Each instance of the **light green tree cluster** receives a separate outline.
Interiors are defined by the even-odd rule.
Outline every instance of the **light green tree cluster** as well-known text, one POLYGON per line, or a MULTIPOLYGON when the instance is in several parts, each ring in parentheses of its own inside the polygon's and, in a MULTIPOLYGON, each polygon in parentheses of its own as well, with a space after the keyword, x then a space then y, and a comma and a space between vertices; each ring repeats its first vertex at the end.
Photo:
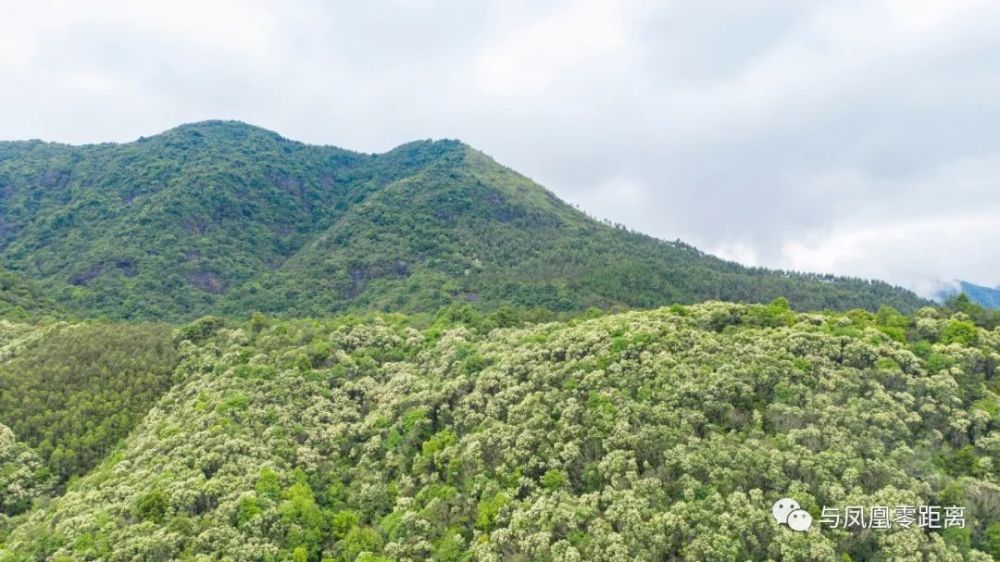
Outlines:
POLYGON ((48 472, 35 452, 27 446, 17 441, 13 432, 9 427, 0 423, 0 521, 7 516, 22 512, 29 507, 34 498, 47 491, 50 484, 48 472))
POLYGON ((1000 383, 1000 330, 977 327, 966 315, 925 308, 912 318, 895 313, 797 314, 780 300, 764 307, 716 303, 613 315, 479 333, 462 326, 421 328, 402 317, 273 322, 259 315, 250 324, 234 327, 207 320, 179 331, 176 381, 119 449, 60 496, 18 517, 0 549, 0 560, 385 561, 880 560, 989 560, 1000 555, 1000 383), (967 527, 936 530, 895 528, 883 531, 836 531, 819 525, 799 534, 771 519, 770 504, 787 495, 818 516, 821 505, 956 505, 966 507, 967 527))

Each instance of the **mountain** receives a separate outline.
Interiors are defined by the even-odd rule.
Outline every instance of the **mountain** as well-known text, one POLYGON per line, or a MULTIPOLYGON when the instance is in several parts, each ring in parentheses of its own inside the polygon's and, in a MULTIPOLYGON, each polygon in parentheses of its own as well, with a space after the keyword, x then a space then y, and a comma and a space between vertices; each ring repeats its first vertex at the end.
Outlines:
MULTIPOLYGON (((1000 556, 1000 489, 998 485, 1000 405, 996 384, 1000 331, 983 329, 942 309, 926 309, 909 318, 891 311, 795 314, 779 301, 770 305, 701 304, 486 331, 455 324, 421 327, 402 315, 276 321, 261 317, 226 326, 208 318, 176 330, 174 353, 159 328, 82 324, 54 329, 7 326, 24 381, 15 391, 33 399, 1 410, 0 428, 0 503, 12 517, 0 516, 0 562, 63 560, 382 562, 393 560, 477 561, 636 560, 990 560, 1000 556), (895 524, 887 529, 833 529, 820 521, 823 505, 843 513, 852 506, 940 506, 940 530, 895 524), (24 446, 44 438, 81 453, 110 452, 92 471, 49 454, 49 466, 80 476, 50 499, 43 462, 24 446), (98 438, 113 404, 148 405, 154 393, 159 398, 117 449, 98 438), (77 412, 56 417, 58 431, 40 431, 37 409, 51 371, 76 382, 68 389, 47 389, 77 412), (771 505, 780 497, 791 497, 815 517, 812 531, 800 534, 772 520, 771 505), (156 371, 140 385, 119 385, 147 361, 156 371), (130 338, 146 357, 122 354, 130 338), (163 390, 163 367, 174 384, 163 390)), ((122 412, 124 423, 136 418, 132 407, 122 412)))
POLYGON ((48 316, 61 317, 68 317, 68 312, 56 304, 51 297, 36 283, 20 274, 0 269, 0 318, 19 320, 48 316))
POLYGON ((876 308, 883 303, 908 311, 927 304, 910 292, 878 282, 747 268, 705 254, 681 242, 665 242, 591 219, 530 180, 458 141, 418 141, 375 155, 300 143, 243 123, 214 121, 186 125, 132 143, 73 146, 36 141, 0 143, 0 265, 34 284, 57 305, 77 315, 128 319, 187 320, 210 313, 245 317, 254 311, 300 316, 371 310, 422 312, 461 302, 487 310, 507 305, 567 312, 598 308, 643 308, 716 299, 762 303, 783 295, 798 309, 876 308))
POLYGON ((937 293, 936 299, 942 302, 958 294, 964 294, 974 303, 989 309, 1000 309, 1000 285, 996 288, 991 288, 974 284, 966 281, 955 281, 955 285, 943 289, 937 293))

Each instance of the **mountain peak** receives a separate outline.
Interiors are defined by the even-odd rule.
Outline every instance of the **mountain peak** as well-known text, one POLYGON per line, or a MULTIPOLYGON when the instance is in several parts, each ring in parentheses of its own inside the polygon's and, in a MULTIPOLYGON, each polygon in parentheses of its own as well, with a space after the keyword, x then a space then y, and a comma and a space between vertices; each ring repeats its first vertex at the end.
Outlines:
POLYGON ((138 140, 142 142, 180 137, 195 138, 230 139, 244 139, 250 137, 262 137, 289 142, 294 142, 273 131, 258 126, 235 120, 205 120, 196 122, 186 123, 150 137, 142 137, 138 140))

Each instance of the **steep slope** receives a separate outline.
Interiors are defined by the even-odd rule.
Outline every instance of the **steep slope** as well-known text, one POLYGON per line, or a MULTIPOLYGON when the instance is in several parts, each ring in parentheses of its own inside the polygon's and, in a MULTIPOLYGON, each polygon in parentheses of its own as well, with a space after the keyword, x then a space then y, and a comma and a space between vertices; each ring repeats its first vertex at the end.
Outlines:
POLYGON ((883 302, 908 311, 924 303, 911 293, 879 283, 748 269, 703 254, 683 244, 662 242, 591 220, 536 184, 456 141, 414 142, 381 155, 363 155, 331 147, 303 145, 259 128, 235 122, 207 122, 183 126, 133 143, 76 147, 36 142, 0 143, 0 265, 38 281, 48 296, 78 314, 141 319, 190 319, 216 310, 243 317, 258 309, 277 313, 318 315, 349 309, 431 310, 452 302, 472 302, 485 309, 507 305, 567 311, 598 307, 646 307, 714 298, 761 302, 784 294, 797 308, 877 308, 883 302))
POLYGON ((653 307, 667 303, 685 303, 714 299, 765 302, 784 295, 799 309, 877 308, 882 303, 909 311, 922 302, 913 295, 883 283, 750 269, 709 256, 679 242, 665 242, 595 221, 532 182, 457 141, 424 143, 419 149, 439 155, 418 173, 386 186, 341 216, 324 234, 308 244, 272 274, 227 296, 225 310, 234 313, 256 306, 268 312, 326 313, 346 310, 421 311, 464 300, 489 309, 508 304, 562 311, 581 310, 590 306, 605 308, 653 307))
POLYGON ((40 502, 0 546, 0 560, 294 560, 298 561, 473 560, 987 560, 1000 553, 1000 489, 998 485, 1000 408, 995 367, 1000 359, 1000 332, 977 329, 959 315, 949 318, 930 308, 909 319, 893 313, 832 315, 793 314, 780 302, 765 307, 710 303, 475 335, 464 328, 419 331, 400 319, 258 322, 183 344, 177 386, 164 396, 121 450, 53 502, 40 502), (966 526, 930 531, 913 526, 861 532, 823 527, 818 518, 822 506, 964 506, 966 526), (770 504, 784 496, 795 497, 818 521, 810 533, 795 533, 771 520, 770 504))
POLYGON ((30 446, 47 467, 55 485, 87 472, 101 461, 142 419, 150 407, 170 388, 176 360, 171 328, 157 325, 106 325, 98 323, 74 324, 60 323, 38 326, 4 322, 0 323, 0 424, 9 427, 18 440, 30 446))
POLYGON ((221 293, 277 265, 369 185, 366 178, 352 175, 364 156, 330 148, 311 147, 288 141, 270 132, 236 123, 208 122, 178 128, 158 136, 123 145, 66 146, 34 142, 0 144, 0 218, 2 222, 2 257, 7 266, 41 280, 60 301, 79 311, 121 317, 174 317, 208 309, 221 293))

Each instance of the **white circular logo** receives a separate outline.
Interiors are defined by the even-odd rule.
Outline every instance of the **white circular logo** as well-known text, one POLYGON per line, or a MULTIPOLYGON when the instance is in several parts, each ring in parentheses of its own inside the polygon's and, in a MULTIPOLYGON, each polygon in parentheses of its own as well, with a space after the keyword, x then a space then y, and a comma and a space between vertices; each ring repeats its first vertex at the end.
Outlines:
POLYGON ((801 509, 797 501, 789 498, 781 498, 772 506, 772 514, 776 521, 781 524, 785 524, 788 523, 788 517, 791 512, 801 509))
POLYGON ((790 528, 795 531, 807 531, 810 527, 812 523, 812 518, 810 513, 802 509, 797 509, 788 514, 787 519, 787 523, 790 528))

